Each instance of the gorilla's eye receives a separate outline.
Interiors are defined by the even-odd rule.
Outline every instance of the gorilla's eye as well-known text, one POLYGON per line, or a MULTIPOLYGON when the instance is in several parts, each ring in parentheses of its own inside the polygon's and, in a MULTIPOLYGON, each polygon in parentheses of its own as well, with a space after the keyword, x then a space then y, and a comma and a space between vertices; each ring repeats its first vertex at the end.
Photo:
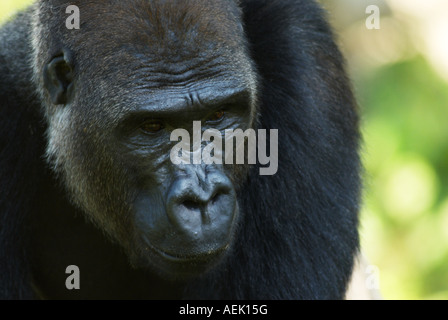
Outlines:
POLYGON ((221 121, 224 117, 225 116, 225 112, 222 110, 221 110, 214 112, 212 115, 207 118, 207 121, 210 122, 217 122, 221 121))
POLYGON ((164 127, 163 125, 160 121, 154 120, 150 120, 152 121, 145 121, 140 127, 140 128, 144 133, 148 133, 151 134, 156 133, 160 131, 165 128, 164 127))

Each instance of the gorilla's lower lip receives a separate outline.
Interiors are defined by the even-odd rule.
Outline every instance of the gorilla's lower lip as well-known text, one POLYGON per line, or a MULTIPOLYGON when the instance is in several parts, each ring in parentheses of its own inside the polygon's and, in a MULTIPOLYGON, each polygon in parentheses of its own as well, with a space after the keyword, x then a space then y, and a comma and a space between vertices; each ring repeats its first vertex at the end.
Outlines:
POLYGON ((154 252, 161 256, 166 260, 177 263, 200 262, 206 262, 224 253, 228 249, 230 245, 226 243, 226 245, 218 249, 198 254, 186 255, 180 255, 166 252, 160 249, 149 246, 154 252))

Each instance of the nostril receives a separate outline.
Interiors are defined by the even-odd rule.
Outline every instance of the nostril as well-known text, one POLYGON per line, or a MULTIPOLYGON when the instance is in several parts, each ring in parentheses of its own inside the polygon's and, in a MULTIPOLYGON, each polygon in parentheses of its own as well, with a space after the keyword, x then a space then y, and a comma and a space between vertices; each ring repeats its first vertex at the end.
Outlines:
POLYGON ((191 200, 186 200, 182 202, 182 205, 186 208, 190 210, 194 210, 199 208, 200 207, 199 203, 195 202, 191 200))
POLYGON ((221 193, 216 193, 212 198, 210 201, 211 204, 214 204, 219 201, 219 200, 223 194, 221 193))
POLYGON ((217 191, 219 192, 214 193, 212 197, 208 199, 204 199, 202 202, 200 199, 185 199, 179 203, 188 210, 197 210, 202 208, 210 204, 214 205, 220 201, 226 194, 227 193, 223 192, 217 191))
POLYGON ((222 198, 231 194, 231 189, 225 185, 223 185, 216 188, 216 189, 209 201, 212 204, 214 204, 219 201, 223 199, 222 198))
POLYGON ((177 206, 182 212, 196 212, 200 211, 202 214, 206 214, 210 210, 218 210, 221 205, 227 203, 227 199, 230 199, 234 197, 231 185, 223 179, 214 178, 214 179, 208 182, 204 189, 196 185, 186 184, 172 189, 172 192, 168 199, 174 211, 177 206))

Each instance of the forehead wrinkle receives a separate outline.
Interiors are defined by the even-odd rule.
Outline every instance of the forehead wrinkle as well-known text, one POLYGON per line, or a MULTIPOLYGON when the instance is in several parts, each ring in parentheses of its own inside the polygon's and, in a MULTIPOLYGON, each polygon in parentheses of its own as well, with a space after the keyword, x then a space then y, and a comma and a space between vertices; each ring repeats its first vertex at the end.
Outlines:
MULTIPOLYGON (((242 26, 241 9, 231 0, 143 0, 123 1, 114 1, 104 9, 104 5, 96 2, 87 2, 82 5, 81 10, 84 14, 83 21, 81 28, 82 33, 95 33, 95 39, 101 38, 115 46, 137 43, 149 47, 154 54, 160 54, 165 52, 182 54, 202 52, 206 50, 214 50, 219 47, 238 48, 244 43, 244 34, 242 26)), ((82 40, 86 41, 84 35, 82 40)))
POLYGON ((139 12, 146 13, 149 22, 154 31, 156 36, 162 36, 161 40, 165 40, 170 41, 172 37, 181 39, 187 36, 192 36, 196 33, 202 37, 209 37, 223 41, 228 40, 238 34, 235 29, 235 25, 238 21, 238 8, 232 1, 226 0, 155 0, 151 1, 144 1, 139 8, 139 12))

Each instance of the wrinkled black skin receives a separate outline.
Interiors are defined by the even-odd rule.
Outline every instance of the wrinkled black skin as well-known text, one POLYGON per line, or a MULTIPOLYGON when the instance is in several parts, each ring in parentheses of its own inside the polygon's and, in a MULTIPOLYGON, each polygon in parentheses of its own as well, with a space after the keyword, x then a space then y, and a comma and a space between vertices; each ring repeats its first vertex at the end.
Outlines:
MULTIPOLYGON (((241 5, 244 13, 244 28, 248 39, 251 57, 258 73, 258 128, 279 129, 279 170, 275 176, 259 176, 257 165, 251 168, 248 176, 236 182, 239 210, 237 226, 231 240, 232 245, 218 264, 211 264, 212 269, 180 281, 170 281, 152 266, 134 268, 129 265, 129 246, 110 241, 98 227, 85 218, 83 211, 71 201, 60 175, 56 175, 44 156, 47 143, 46 134, 49 120, 44 117, 46 108, 38 92, 30 63, 32 51, 30 13, 25 11, 1 28, 0 39, 0 299, 54 298, 73 299, 79 298, 244 299, 343 299, 359 247, 358 230, 358 207, 360 190, 358 145, 359 141, 357 109, 345 71, 343 59, 334 42, 332 34, 319 7, 313 1, 297 0, 244 0, 241 5), (81 290, 68 291, 65 287, 65 268, 73 263, 81 269, 81 290)), ((244 115, 240 115, 241 126, 248 125, 244 115)), ((74 92, 84 85, 75 81, 74 92)), ((92 51, 101 53, 101 42, 92 51)), ((125 73, 131 67, 124 65, 121 72, 125 73)), ((105 182, 115 181, 104 175, 105 182)))

